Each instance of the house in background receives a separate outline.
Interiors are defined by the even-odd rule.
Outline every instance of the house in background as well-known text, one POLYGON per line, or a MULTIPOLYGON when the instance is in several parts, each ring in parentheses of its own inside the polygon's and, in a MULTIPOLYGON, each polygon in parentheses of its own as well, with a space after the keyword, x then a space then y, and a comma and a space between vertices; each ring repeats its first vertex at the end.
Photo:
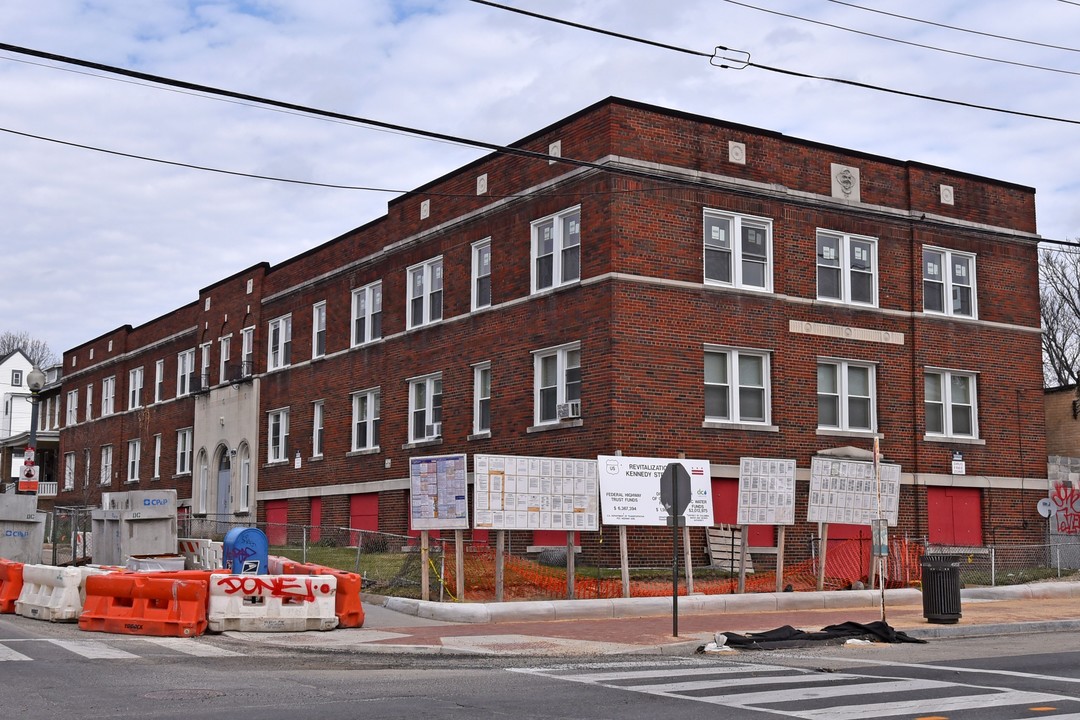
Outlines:
MULTIPOLYGON (((975 545, 1042 540, 1035 503, 1047 493, 1046 441, 1043 422, 1037 244, 1033 188, 915 162, 897 160, 611 97, 391 201, 386 215, 277 265, 255 264, 201 290, 193 302, 137 327, 124 326, 64 352, 61 423, 63 481, 57 502, 93 504, 108 490, 176 488, 189 513, 242 521, 337 526, 405 534, 409 526, 409 460, 453 453, 579 458, 614 455, 708 459, 716 524, 735 522, 740 457, 791 458, 797 462, 797 524, 786 533, 788 562, 805 558, 818 529, 805 521, 811 459, 821 451, 880 444, 886 460, 902 466, 898 533, 937 543, 975 545)), ((632 532, 631 562, 660 565, 670 561, 670 535, 658 528, 632 532)), ((524 526, 511 533, 514 547, 566 546, 566 532, 524 526)), ((577 536, 587 560, 617 566, 617 545, 585 531, 577 536)), ((758 554, 775 553, 776 527, 753 526, 749 540, 758 554)), ((868 536, 866 526, 834 524, 829 540, 868 536)), ((487 542, 486 531, 472 530, 473 542, 487 542)))
MULTIPOLYGON (((0 417, 0 468, 3 472, 0 481, 5 484, 17 482, 24 459, 25 450, 29 443, 30 427, 32 412, 32 394, 27 386, 27 377, 34 366, 30 359, 20 350, 16 349, 0 359, 0 395, 4 409, 0 417)), ((55 494, 56 457, 59 439, 58 426, 50 424, 46 415, 51 412, 55 413, 55 399, 59 386, 59 366, 45 370, 47 385, 38 393, 39 407, 39 423, 36 439, 38 447, 39 482, 45 483, 38 493, 46 497, 55 494)))

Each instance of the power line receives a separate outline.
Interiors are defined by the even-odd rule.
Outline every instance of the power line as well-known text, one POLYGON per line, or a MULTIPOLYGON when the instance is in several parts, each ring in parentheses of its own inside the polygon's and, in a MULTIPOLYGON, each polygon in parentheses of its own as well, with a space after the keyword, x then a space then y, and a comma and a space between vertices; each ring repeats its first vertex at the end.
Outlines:
POLYGON ((1080 49, 1027 40, 951 25, 903 15, 882 10, 863 6, 841 0, 826 0, 829 2, 856 9, 896 18, 956 31, 1018 43, 1072 52, 1080 52, 1080 49))

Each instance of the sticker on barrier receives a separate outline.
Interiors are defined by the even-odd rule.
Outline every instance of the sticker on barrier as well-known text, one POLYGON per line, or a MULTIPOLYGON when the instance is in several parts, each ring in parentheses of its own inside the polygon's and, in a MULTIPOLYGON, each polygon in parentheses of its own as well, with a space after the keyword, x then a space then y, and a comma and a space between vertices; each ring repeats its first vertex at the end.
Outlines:
POLYGON ((228 631, 269 632, 288 632, 314 630, 325 631, 332 630, 338 626, 338 619, 335 613, 335 600, 337 589, 337 578, 332 575, 215 575, 211 576, 209 585, 208 630, 216 633, 228 631))

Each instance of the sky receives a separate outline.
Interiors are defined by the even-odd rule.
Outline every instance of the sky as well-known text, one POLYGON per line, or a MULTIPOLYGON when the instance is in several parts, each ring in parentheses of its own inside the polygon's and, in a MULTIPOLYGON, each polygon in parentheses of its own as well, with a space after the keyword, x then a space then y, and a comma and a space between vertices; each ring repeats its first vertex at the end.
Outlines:
MULTIPOLYGON (((1072 0, 561 0, 502 0, 503 4, 669 46, 665 48, 561 25, 465 0, 37 0, 0 3, 0 43, 66 56, 295 104, 498 144, 509 144, 604 98, 616 96, 893 158, 916 161, 1037 188, 1038 232, 1048 240, 1080 240, 1080 2, 1072 0), (853 82, 1012 112, 997 112, 795 76, 778 70, 853 82), (707 57, 718 45, 749 54, 750 67, 721 69, 707 57)), ((23 331, 46 341, 57 354, 126 324, 137 326, 197 299, 199 289, 259 262, 278 263, 385 214, 388 200, 486 154, 474 148, 187 92, 0 49, 0 330, 23 331), (127 157, 115 153, 295 181, 374 188, 386 191, 340 189, 236 176, 127 157)))

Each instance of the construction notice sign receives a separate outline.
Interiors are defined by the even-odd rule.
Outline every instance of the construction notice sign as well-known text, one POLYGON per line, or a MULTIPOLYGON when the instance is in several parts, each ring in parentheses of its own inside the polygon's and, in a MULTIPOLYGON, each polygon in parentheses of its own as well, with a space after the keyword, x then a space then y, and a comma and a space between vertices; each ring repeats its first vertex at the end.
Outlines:
POLYGON ((795 521, 795 477, 796 461, 792 459, 771 459, 742 457, 740 461, 740 466, 737 520, 737 525, 792 525, 795 521))
POLYGON ((709 464, 707 460, 648 458, 617 456, 598 456, 602 520, 604 524, 636 526, 667 526, 669 514, 661 500, 661 478, 670 463, 679 463, 685 468, 691 479, 691 500, 683 515, 687 526, 710 526, 714 524, 709 464))
POLYGON ((811 480, 807 514, 807 522, 819 522, 870 525, 877 516, 879 510, 890 526, 896 526, 897 522, 901 470, 900 465, 881 463, 876 473, 873 462, 813 457, 811 467, 811 480))
POLYGON ((520 529, 586 531, 598 531, 598 493, 596 460, 490 455, 474 455, 474 470, 475 527, 485 529, 520 529))
POLYGON ((443 529, 465 529, 469 528, 467 494, 467 460, 465 454, 410 459, 410 528, 416 530, 443 529))

